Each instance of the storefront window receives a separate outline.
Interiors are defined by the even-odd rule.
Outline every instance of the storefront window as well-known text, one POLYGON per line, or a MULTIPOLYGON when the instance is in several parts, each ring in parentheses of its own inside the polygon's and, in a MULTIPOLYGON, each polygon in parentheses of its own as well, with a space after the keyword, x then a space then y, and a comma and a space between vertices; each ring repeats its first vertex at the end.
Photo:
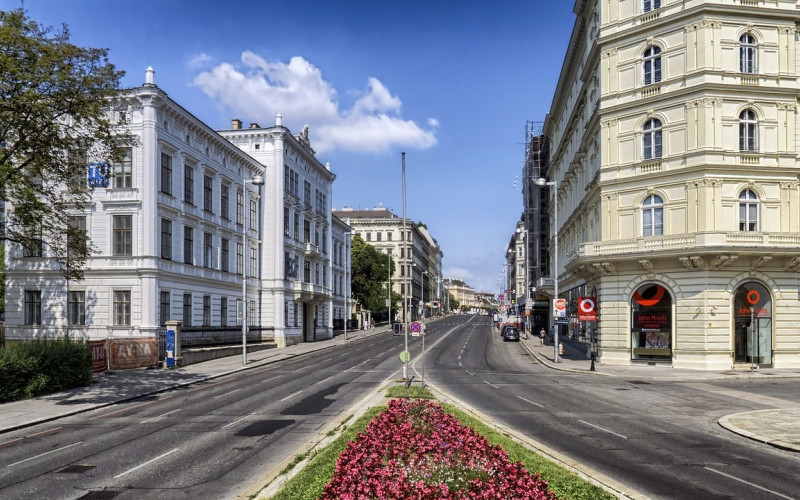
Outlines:
POLYGON ((672 353, 671 339, 672 325, 672 297, 663 286, 658 284, 646 284, 636 290, 631 301, 632 321, 632 359, 647 360, 670 360, 672 353))
POLYGON ((750 282, 742 284, 736 292, 734 298, 735 331, 734 336, 734 356, 735 362, 770 366, 772 362, 771 354, 772 348, 772 307, 770 294, 766 287, 757 282, 750 282))

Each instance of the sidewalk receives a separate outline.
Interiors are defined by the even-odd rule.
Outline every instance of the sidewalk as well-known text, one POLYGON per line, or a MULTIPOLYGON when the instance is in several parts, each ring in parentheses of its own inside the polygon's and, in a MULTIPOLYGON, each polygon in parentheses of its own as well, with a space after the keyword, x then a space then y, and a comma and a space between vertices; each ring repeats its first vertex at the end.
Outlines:
MULTIPOLYGON (((588 346, 584 343, 567 340, 563 342, 564 353, 559 356, 559 362, 554 364, 554 345, 550 344, 542 345, 538 335, 520 340, 526 349, 542 364, 553 369, 568 372, 625 378, 640 380, 678 380, 696 382, 715 380, 740 380, 745 381, 757 379, 800 378, 800 369, 759 369, 752 372, 748 370, 705 371, 674 368, 664 365, 655 365, 637 364, 622 366, 610 366, 595 362, 595 371, 591 371, 592 362, 586 355, 588 346)), ((800 419, 800 405, 786 400, 785 407, 744 412, 724 416, 717 421, 722 427, 745 437, 791 451, 800 451, 800 427, 796 426, 800 419)))
MULTIPOLYGON (((167 391, 179 387, 262 366, 309 353, 345 344, 344 334, 338 334, 334 339, 305 342, 287 347, 248 352, 246 367, 242 363, 242 354, 207 361, 174 369, 140 369, 109 372, 94 375, 92 385, 16 402, 0 403, 0 434, 13 430, 100 408, 144 396, 167 391)), ((390 326, 366 330, 347 331, 347 343, 381 334, 391 334, 390 326)))

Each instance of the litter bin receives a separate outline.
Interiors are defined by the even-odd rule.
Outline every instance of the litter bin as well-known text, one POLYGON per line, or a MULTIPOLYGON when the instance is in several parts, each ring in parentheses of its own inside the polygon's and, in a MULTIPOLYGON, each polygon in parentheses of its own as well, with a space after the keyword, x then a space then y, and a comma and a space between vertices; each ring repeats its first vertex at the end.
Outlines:
POLYGON ((394 323, 393 326, 393 334, 396 335, 400 335, 402 331, 402 323, 394 323))

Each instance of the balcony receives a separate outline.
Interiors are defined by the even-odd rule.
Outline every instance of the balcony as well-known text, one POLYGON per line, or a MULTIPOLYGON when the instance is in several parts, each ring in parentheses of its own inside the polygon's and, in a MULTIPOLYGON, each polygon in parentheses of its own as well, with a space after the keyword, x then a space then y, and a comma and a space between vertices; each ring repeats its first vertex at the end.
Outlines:
POLYGON ((301 281, 295 281, 292 285, 292 293, 295 301, 321 303, 328 299, 330 296, 329 290, 321 285, 318 285, 301 281))
POLYGON ((709 253, 721 250, 728 252, 734 252, 751 250, 756 251, 777 251, 784 250, 788 253, 795 254, 800 246, 800 233, 726 232, 706 232, 675 235, 607 241, 590 242, 580 245, 577 253, 579 258, 604 257, 627 255, 660 253, 665 255, 674 254, 683 254, 689 251, 698 252, 705 251, 709 253))
POLYGON ((304 254, 309 257, 320 257, 320 250, 318 246, 313 244, 309 242, 307 242, 306 244, 305 242, 304 254))

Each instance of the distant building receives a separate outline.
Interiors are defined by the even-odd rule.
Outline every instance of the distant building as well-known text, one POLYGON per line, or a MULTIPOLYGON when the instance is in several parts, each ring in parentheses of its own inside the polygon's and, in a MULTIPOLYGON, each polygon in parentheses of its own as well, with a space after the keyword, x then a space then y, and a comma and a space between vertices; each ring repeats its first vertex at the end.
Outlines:
MULTIPOLYGON (((380 252, 391 256, 395 263, 395 271, 391 279, 392 290, 408 299, 411 319, 416 319, 424 313, 426 317, 437 313, 441 306, 442 292, 442 263, 443 253, 438 244, 425 227, 408 220, 404 223, 403 219, 384 207, 360 210, 347 207, 340 210, 333 210, 333 214, 341 219, 347 224, 367 243, 373 246, 380 252)), ((401 304, 401 310, 392 312, 394 318, 404 318, 401 304)), ((373 316, 381 319, 383 311, 372 311, 373 316)))

